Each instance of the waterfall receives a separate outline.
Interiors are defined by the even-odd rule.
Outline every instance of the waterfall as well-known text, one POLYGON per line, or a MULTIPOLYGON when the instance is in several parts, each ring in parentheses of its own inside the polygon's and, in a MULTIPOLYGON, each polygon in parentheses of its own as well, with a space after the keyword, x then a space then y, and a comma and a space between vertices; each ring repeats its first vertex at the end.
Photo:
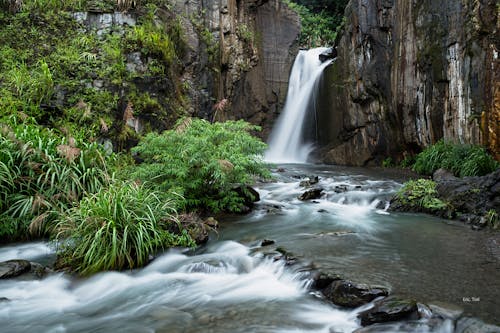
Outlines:
POLYGON ((328 49, 326 48, 316 48, 308 50, 301 50, 297 56, 292 69, 289 80, 289 84, 285 106, 272 131, 269 142, 269 147, 265 155, 265 159, 270 162, 279 163, 305 163, 309 154, 313 147, 313 142, 308 142, 304 137, 304 124, 306 120, 306 115, 311 112, 315 113, 315 105, 314 96, 317 89, 317 82, 323 70, 332 61, 326 61, 322 63, 319 59, 319 55, 328 49))

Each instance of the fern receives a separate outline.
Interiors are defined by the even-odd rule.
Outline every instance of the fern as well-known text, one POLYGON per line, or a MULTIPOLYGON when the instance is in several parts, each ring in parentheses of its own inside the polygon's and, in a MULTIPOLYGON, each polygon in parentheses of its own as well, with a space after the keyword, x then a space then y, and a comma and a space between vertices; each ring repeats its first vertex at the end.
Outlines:
POLYGON ((262 154, 266 147, 263 142, 249 134, 249 131, 258 129, 243 121, 233 121, 212 124, 204 120, 196 119, 191 120, 181 119, 178 123, 176 129, 167 131, 161 134, 152 133, 146 136, 133 151, 138 154, 145 161, 135 169, 134 176, 144 181, 151 181, 158 190, 168 190, 175 187, 181 187, 185 198, 181 208, 189 209, 204 208, 214 212, 223 210, 232 211, 239 211, 242 207, 243 199, 232 190, 242 184, 249 184, 253 182, 255 177, 269 177, 269 172, 262 160, 262 154))

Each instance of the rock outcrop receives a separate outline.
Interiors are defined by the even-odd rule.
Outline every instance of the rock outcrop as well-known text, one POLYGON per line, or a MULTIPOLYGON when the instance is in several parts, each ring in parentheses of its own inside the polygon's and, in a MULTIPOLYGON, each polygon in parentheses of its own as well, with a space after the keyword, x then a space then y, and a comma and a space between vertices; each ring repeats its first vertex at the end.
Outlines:
POLYGON ((316 158, 327 163, 362 165, 378 163, 388 155, 397 160, 402 158, 405 152, 414 153, 442 138, 453 142, 481 144, 489 147, 496 157, 500 160, 500 66, 498 36, 499 21, 496 2, 489 0, 446 0, 442 1, 422 0, 351 0, 345 12, 347 22, 337 48, 338 58, 325 72, 320 93, 318 120, 319 127, 318 138, 321 149, 317 151, 316 158))
POLYGON ((277 116, 284 102, 287 90, 289 73, 298 49, 297 39, 300 32, 300 21, 298 15, 280 0, 238 0, 202 1, 194 0, 186 2, 177 0, 174 11, 181 20, 186 31, 189 50, 186 60, 186 70, 182 80, 189 83, 191 87, 192 111, 196 116, 223 121, 228 120, 243 119, 263 128, 262 134, 265 138, 271 130, 273 121, 277 116))

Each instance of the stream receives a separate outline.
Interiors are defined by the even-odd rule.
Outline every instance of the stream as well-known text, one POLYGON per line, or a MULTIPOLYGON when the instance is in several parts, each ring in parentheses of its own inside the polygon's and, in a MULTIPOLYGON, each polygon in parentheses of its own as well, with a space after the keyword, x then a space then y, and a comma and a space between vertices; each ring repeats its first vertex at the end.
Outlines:
MULTIPOLYGON (((207 244, 193 252, 182 249, 171 250, 159 256, 145 268, 130 272, 105 272, 86 279, 76 279, 61 273, 52 274, 41 280, 22 279, 0 280, 0 298, 5 297, 9 301, 0 301, 0 332, 211 332, 223 333, 248 332, 257 333, 278 332, 352 332, 361 327, 356 315, 371 304, 350 311, 333 305, 309 290, 311 280, 307 267, 338 274, 354 281, 389 287, 391 293, 446 308, 462 308, 465 316, 478 317, 491 324, 500 324, 500 262, 491 252, 490 244, 494 235, 486 231, 476 232, 463 225, 420 214, 388 213, 386 209, 388 200, 400 186, 404 178, 391 170, 284 164, 284 172, 275 172, 276 182, 257 184, 261 199, 250 214, 221 218, 220 227, 207 244), (325 194, 318 200, 301 201, 296 198, 306 190, 298 184, 307 176, 319 176, 319 183, 325 194), (276 260, 264 253, 273 251, 278 247, 284 248, 298 259, 299 264, 287 266, 284 260, 276 260), (275 244, 261 247, 262 239, 273 239, 275 244)), ((22 258, 49 265, 54 259, 53 249, 44 241, 0 247, 0 261, 22 258)), ((379 332, 455 332, 453 320, 429 321, 422 319, 408 324, 394 323, 379 332)))

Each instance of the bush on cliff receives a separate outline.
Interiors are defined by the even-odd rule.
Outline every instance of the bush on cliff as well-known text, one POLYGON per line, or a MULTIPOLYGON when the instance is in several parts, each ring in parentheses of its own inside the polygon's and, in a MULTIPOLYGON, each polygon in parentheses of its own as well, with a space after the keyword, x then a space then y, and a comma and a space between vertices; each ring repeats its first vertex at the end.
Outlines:
POLYGON ((230 121, 222 123, 210 123, 205 120, 186 118, 178 121, 176 129, 166 131, 161 134, 151 133, 142 139, 138 146, 133 149, 143 161, 136 169, 133 175, 143 181, 149 181, 154 184, 155 188, 161 191, 175 189, 185 197, 182 208, 189 210, 198 208, 207 209, 213 212, 226 211, 236 212, 242 209, 244 199, 235 190, 238 186, 247 185, 254 181, 254 177, 269 177, 268 168, 262 160, 262 155, 266 147, 264 143, 248 132, 258 128, 243 121, 230 121))
POLYGON ((471 145, 459 145, 453 144, 440 140, 435 144, 424 149, 421 153, 417 155, 413 169, 420 174, 428 175, 432 175, 437 169, 442 168, 449 170, 456 176, 460 177, 471 176, 482 176, 494 171, 499 167, 499 163, 482 147, 471 145))

